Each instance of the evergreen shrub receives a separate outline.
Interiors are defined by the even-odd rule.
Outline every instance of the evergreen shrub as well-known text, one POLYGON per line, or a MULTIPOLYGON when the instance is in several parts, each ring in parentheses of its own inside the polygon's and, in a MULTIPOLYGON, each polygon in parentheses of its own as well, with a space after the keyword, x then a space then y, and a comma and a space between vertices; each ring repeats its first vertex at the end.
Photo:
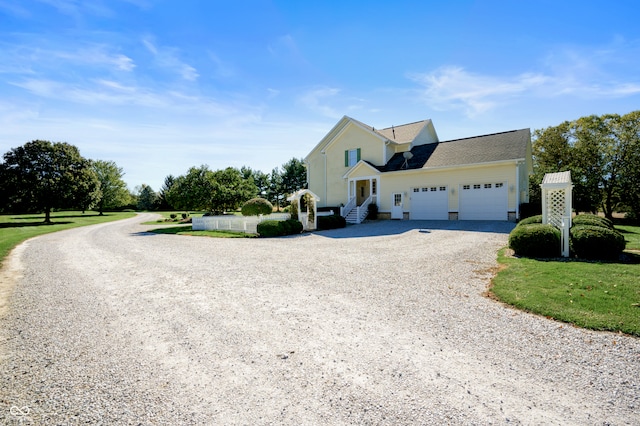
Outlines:
POLYGON ((518 222, 517 226, 532 224, 541 224, 542 222, 542 215, 534 215, 536 216, 531 216, 521 220, 518 222))
POLYGON ((243 205, 241 211, 243 216, 250 216, 267 215, 273 213, 273 205, 267 200, 263 198, 258 197, 249 200, 243 205))
POLYGON ((623 235, 614 229, 610 229, 599 225, 585 225, 579 224, 572 227, 570 231, 570 246, 572 253, 579 258, 588 259, 600 259, 604 260, 611 259, 617 259, 625 248, 626 243, 623 235))
POLYGON ((525 224, 514 228, 509 236, 509 245, 514 251, 516 255, 527 257, 548 258, 559 257, 561 250, 560 244, 561 240, 560 231, 551 225, 545 225, 537 223, 525 224))
POLYGON ((575 216, 572 220, 572 225, 584 225, 599 226, 610 229, 614 229, 612 221, 606 218, 592 214, 582 214, 575 216))

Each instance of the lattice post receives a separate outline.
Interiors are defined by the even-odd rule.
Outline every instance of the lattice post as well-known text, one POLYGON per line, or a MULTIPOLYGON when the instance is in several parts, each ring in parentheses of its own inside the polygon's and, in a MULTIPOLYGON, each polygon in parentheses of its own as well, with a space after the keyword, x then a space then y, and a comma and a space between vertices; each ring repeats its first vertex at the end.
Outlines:
POLYGON ((565 172, 553 173, 545 174, 543 181, 541 185, 542 191, 542 205, 543 223, 552 225, 561 231, 561 246, 562 256, 569 257, 569 234, 571 226, 572 204, 572 190, 573 186, 571 180, 570 171, 565 172))

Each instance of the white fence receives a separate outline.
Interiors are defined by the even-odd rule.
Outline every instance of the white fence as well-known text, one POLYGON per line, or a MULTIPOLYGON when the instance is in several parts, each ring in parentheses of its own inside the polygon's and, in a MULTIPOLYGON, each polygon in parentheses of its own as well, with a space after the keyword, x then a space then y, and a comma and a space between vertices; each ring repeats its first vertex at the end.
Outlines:
POLYGON ((274 220, 283 221, 290 218, 290 213, 275 213, 270 215, 250 216, 235 216, 233 215, 192 217, 192 230, 204 230, 208 231, 219 230, 225 230, 248 233, 257 233, 257 225, 261 222, 267 220, 274 220))

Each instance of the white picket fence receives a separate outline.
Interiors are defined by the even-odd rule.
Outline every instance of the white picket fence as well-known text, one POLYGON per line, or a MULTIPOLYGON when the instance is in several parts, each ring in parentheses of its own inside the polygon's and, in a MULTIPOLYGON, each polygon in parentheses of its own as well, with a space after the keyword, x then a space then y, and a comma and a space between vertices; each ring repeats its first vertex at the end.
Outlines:
POLYGON ((192 217, 192 230, 204 230, 208 231, 219 230, 225 230, 248 233, 257 233, 257 225, 261 222, 267 220, 273 220, 284 221, 291 217, 289 213, 274 213, 269 215, 251 216, 237 216, 233 215, 192 217))

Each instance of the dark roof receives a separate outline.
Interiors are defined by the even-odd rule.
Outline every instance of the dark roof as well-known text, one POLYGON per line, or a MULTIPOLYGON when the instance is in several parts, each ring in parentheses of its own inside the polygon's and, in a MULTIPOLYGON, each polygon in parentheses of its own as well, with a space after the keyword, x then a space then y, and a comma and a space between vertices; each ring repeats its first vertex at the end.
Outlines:
POLYGON ((405 163, 404 153, 395 153, 385 166, 374 166, 382 172, 438 167, 446 167, 522 159, 526 157, 527 145, 530 141, 530 129, 517 130, 474 137, 415 146, 411 150, 413 157, 405 163))

